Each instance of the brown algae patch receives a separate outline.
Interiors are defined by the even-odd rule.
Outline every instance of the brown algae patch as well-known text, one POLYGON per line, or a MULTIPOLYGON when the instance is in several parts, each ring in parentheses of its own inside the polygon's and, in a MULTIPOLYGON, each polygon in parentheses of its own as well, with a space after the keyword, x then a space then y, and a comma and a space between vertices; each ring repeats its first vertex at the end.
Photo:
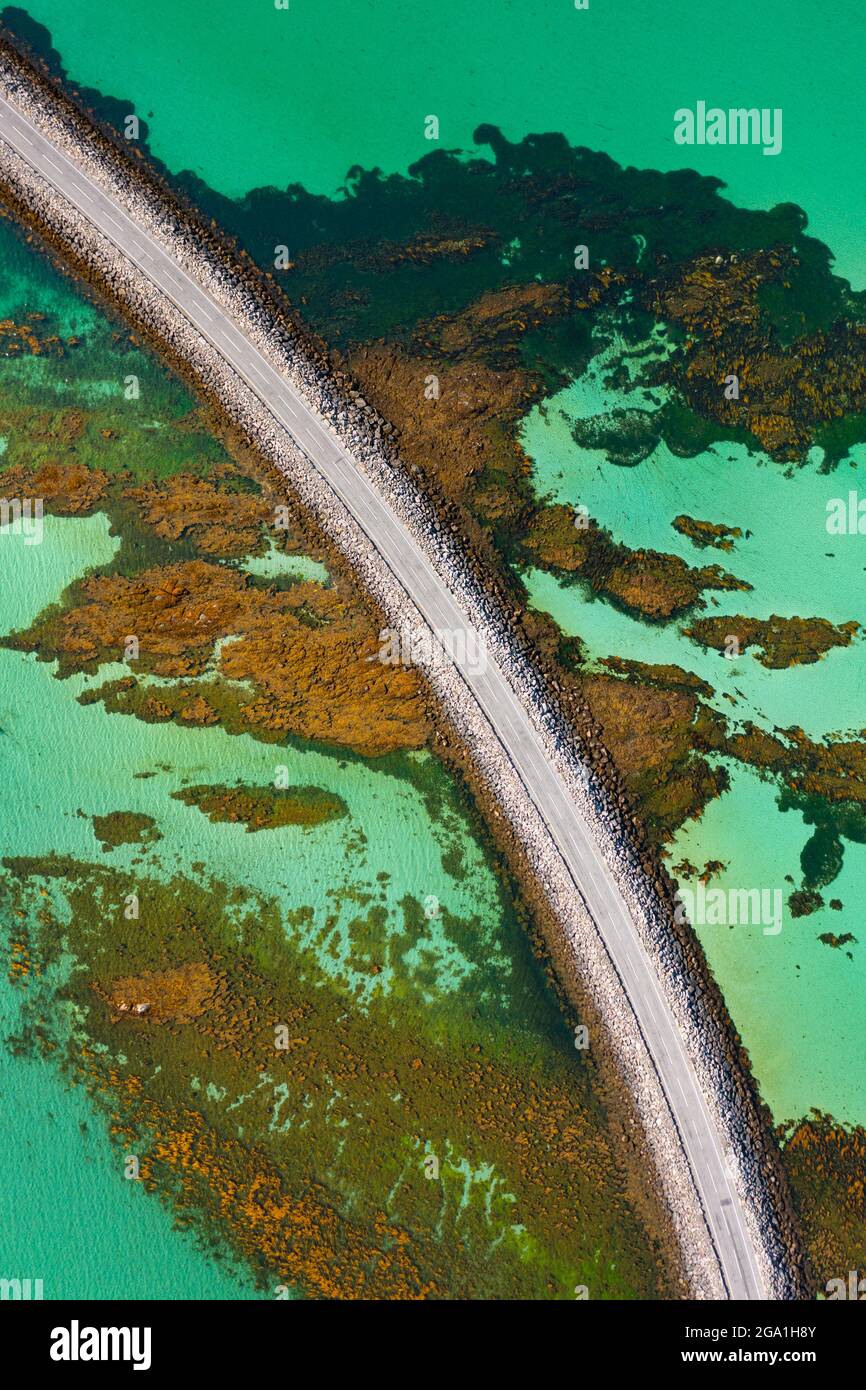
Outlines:
POLYGON ((866 1275, 866 1129, 842 1124, 829 1115, 813 1110, 807 1117, 779 1128, 783 1159, 819 1289, 827 1291, 830 1280, 846 1280, 851 1269, 866 1275))
POLYGON ((171 541, 189 538, 198 551, 220 558, 239 558, 264 551, 265 528, 272 519, 273 512, 268 498, 259 491, 248 491, 237 486, 243 480, 233 468, 214 469, 206 479, 189 473, 175 474, 159 483, 151 482, 126 490, 122 496, 136 505, 143 521, 161 537, 171 541), (225 481, 236 485, 225 487, 225 481))
POLYGON ((244 786, 197 785, 184 788, 173 794, 174 798, 192 806, 196 806, 213 822, 244 823, 248 832, 291 826, 313 827, 346 816, 349 810, 342 798, 321 788, 310 786, 281 788, 244 786))
POLYGON ((124 844, 148 845, 158 841, 161 837, 153 818, 146 814, 127 811, 117 811, 102 815, 95 815, 91 817, 96 837, 100 842, 105 853, 124 844))
MULTIPOLYGON (((225 565, 197 559, 143 570, 128 578, 121 574, 96 574, 73 585, 65 605, 46 610, 28 630, 4 639, 5 645, 57 660, 60 675, 97 670, 102 663, 125 659, 128 635, 135 636, 134 672, 176 680, 202 677, 214 666, 222 681, 250 683, 251 691, 236 709, 242 730, 270 742, 289 735, 339 744, 369 757, 426 744, 430 727, 416 670, 380 663, 378 633, 368 610, 338 587, 301 581, 282 588, 257 584, 253 578, 225 565)), ((157 717, 161 702, 166 705, 165 718, 172 718, 171 695, 143 686, 143 718, 157 717)), ((221 723, 221 710, 203 696, 197 712, 186 704, 183 717, 190 723, 221 723)), ((132 712, 139 713, 136 702, 127 701, 132 712)))
POLYGON ((734 541, 743 537, 742 527, 730 527, 722 524, 697 519, 681 513, 671 523, 675 530, 688 537, 697 548, 705 548, 709 547, 729 552, 734 548, 734 541))
POLYGON ((147 1021, 149 1025, 166 1022, 187 1023, 200 1016, 215 997, 220 987, 220 980, 205 962, 190 962, 174 969, 146 972, 136 977, 124 977, 113 980, 104 992, 94 985, 94 990, 110 1006, 118 1021, 127 1016, 132 1021, 147 1021))
POLYGON ((646 550, 633 550, 614 542, 607 531, 588 520, 582 526, 573 509, 560 505, 551 505, 538 512, 523 543, 525 558, 565 577, 578 577, 588 583, 592 591, 618 604, 631 613, 654 620, 666 620, 694 606, 706 590, 726 591, 747 590, 752 587, 714 564, 697 569, 688 565, 678 556, 646 550))
POLYGON ((770 669, 783 669, 802 664, 814 664, 834 647, 848 647, 861 626, 854 620, 837 626, 822 618, 781 617, 774 615, 766 620, 739 616, 699 618, 683 631, 698 644, 722 652, 730 650, 732 639, 736 642, 735 652, 745 651, 750 647, 756 648, 756 655, 761 664, 770 669))

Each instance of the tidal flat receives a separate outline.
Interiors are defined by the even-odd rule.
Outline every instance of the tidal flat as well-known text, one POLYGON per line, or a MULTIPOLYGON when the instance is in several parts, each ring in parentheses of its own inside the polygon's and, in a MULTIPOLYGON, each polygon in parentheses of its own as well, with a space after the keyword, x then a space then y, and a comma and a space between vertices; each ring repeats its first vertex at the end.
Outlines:
POLYGON ((41 495, 46 516, 40 545, 11 530, 0 537, 4 576, 0 652, 4 794, 2 912, 8 952, 3 997, 7 1103, 49 1133, 6 1178, 18 1208, 29 1213, 6 1259, 43 1259, 46 1296, 245 1297, 488 1297, 652 1297, 677 1288, 660 1214, 641 1192, 640 1155, 609 1102, 595 1057, 574 1048, 575 1017, 562 1004, 526 915, 465 792, 428 748, 429 717, 414 673, 367 662, 378 649, 378 621, 361 594, 289 525, 273 481, 211 434, 208 418, 154 359, 95 308, 6 222, 0 226, 7 331, 0 369, 3 495, 41 495), (80 1216, 46 1244, 58 1196, 80 1216), (149 1249, 132 1278, 111 1249, 149 1249), (83 1236, 95 1220, 101 1230, 98 1261, 83 1236), (300 560, 256 573, 255 558, 300 560))

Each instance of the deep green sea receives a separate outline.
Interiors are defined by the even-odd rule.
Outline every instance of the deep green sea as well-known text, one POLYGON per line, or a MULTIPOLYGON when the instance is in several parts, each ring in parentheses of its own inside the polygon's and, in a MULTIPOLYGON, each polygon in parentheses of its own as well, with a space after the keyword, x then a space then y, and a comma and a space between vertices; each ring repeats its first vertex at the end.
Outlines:
POLYGON ((22 8, 47 28, 76 81, 131 100, 150 124, 152 150, 174 170, 192 169, 213 187, 235 198, 258 186, 302 183, 309 191, 334 194, 353 165, 401 172, 432 148, 425 136, 425 117, 438 115, 442 147, 471 149, 474 129, 483 122, 499 125, 512 141, 532 132, 557 131, 624 164, 668 170, 688 166, 727 181, 733 201, 759 209, 794 201, 808 210, 811 232, 833 247, 839 272, 861 288, 866 282, 866 250, 860 230, 866 218, 866 183, 862 176, 862 65, 866 39, 866 13, 858 0, 838 0, 830 7, 780 0, 732 0, 719 10, 684 0, 593 0, 588 10, 576 11, 570 0, 444 0, 425 10, 412 1, 291 0, 289 10, 278 10, 267 0, 215 0, 193 5, 162 0, 121 8, 106 0, 32 0, 22 8), (701 100, 724 106, 781 107, 785 116, 782 154, 765 158, 757 148, 679 147, 673 142, 674 110, 701 100))

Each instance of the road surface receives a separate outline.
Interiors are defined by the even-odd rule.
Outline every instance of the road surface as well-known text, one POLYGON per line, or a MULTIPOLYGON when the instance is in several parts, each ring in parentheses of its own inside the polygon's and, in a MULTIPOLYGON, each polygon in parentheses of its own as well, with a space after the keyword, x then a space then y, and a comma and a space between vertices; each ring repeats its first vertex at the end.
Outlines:
MULTIPOLYGON (((498 736, 553 837, 621 979, 670 1105, 716 1250, 728 1297, 736 1299, 767 1298, 741 1204, 725 1164, 723 1137, 714 1125, 679 1030, 624 898, 610 876, 571 797, 547 757, 543 743, 505 676, 491 659, 481 672, 470 659, 477 646, 470 639, 457 649, 470 653, 469 662, 456 662, 465 681, 498 736)), ((435 632, 470 632, 471 621, 386 503, 318 415, 309 408, 284 376, 274 369, 223 308, 101 187, 36 128, 25 114, 0 93, 0 137, 85 216, 173 302, 251 388, 347 507, 435 632)))

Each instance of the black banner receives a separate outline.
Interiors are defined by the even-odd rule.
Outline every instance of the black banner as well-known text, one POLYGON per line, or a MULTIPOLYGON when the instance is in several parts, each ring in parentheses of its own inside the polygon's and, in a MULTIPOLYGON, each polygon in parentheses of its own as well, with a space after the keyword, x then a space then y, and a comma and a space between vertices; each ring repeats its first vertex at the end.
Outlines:
MULTIPOLYGON (((89 1377, 101 1370, 142 1375, 262 1373, 281 1364, 288 1379, 317 1348, 330 1376, 344 1365, 353 1374, 374 1354, 380 1376, 411 1373, 399 1343, 389 1340, 406 1333, 425 1373, 438 1364, 444 1373, 466 1373, 465 1355, 483 1356, 485 1375, 505 1357, 503 1371, 513 1372, 512 1359, 518 1337, 522 1358, 532 1354, 531 1334, 540 1327, 574 1339, 575 1376, 585 1372, 589 1359, 597 1376, 599 1359, 610 1373, 666 1374, 676 1368, 702 1375, 705 1367, 760 1367, 768 1373, 798 1365, 826 1375, 856 1365, 864 1328, 856 1309, 836 1306, 841 1299, 811 1303, 624 1303, 580 1301, 562 1308, 523 1304, 516 1320, 514 1309, 504 1304, 420 1306, 317 1304, 275 1300, 271 1303, 84 1303, 7 1301, 0 1312, 8 1349, 13 1347, 24 1368, 61 1380, 71 1375, 89 1377), (460 1342, 440 1337, 456 1315, 460 1342), (388 1365, 388 1348, 397 1353, 393 1366, 388 1365), (330 1339, 316 1342, 325 1328, 330 1339), (543 1323, 534 1324, 533 1308, 543 1323)), ((547 1363, 550 1349, 537 1345, 537 1355, 547 1363)))

